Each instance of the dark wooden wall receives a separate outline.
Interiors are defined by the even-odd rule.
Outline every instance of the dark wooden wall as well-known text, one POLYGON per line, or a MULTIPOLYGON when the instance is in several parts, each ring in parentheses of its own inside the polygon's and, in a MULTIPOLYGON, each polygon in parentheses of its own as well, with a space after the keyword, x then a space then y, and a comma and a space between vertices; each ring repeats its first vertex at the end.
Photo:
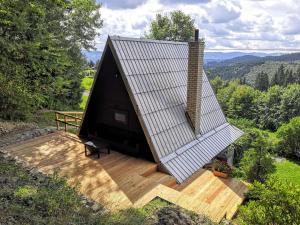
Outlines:
POLYGON ((86 137, 93 135, 110 141, 115 149, 124 153, 153 160, 153 158, 144 134, 136 114, 117 66, 111 51, 108 47, 103 58, 102 65, 97 78, 86 113, 80 134, 81 136, 86 137), (116 112, 128 115, 127 116, 127 123, 119 122, 115 120, 115 114, 116 112))

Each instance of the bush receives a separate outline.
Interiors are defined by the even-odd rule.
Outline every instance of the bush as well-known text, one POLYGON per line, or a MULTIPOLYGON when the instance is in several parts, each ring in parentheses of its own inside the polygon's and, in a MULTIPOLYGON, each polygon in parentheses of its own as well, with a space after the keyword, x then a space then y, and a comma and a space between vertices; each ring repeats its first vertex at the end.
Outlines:
POLYGON ((280 181, 275 177, 271 177, 267 182, 263 184, 256 181, 250 188, 248 194, 249 202, 244 206, 240 208, 237 220, 238 224, 245 225, 262 225, 271 224, 284 225, 288 224, 291 225, 295 225, 300 224, 300 187, 287 182, 280 181))
POLYGON ((290 157, 296 157, 300 158, 300 117, 296 117, 292 119, 291 119, 289 123, 285 124, 284 124, 279 128, 277 132, 277 136, 279 139, 278 153, 285 156, 290 157))
POLYGON ((35 110, 41 105, 43 101, 42 97, 35 93, 34 94, 29 91, 25 85, 21 82, 16 81, 12 79, 8 79, 0 74, 0 118, 8 120, 24 120, 28 119, 35 110))
POLYGON ((270 153, 272 148, 267 133, 259 130, 253 130, 253 133, 249 134, 250 138, 248 139, 252 141, 249 149, 245 151, 243 157, 240 162, 238 168, 234 170, 234 176, 240 177, 249 181, 252 182, 256 180, 261 182, 265 181, 269 174, 273 173, 275 170, 275 166, 272 158, 270 153))

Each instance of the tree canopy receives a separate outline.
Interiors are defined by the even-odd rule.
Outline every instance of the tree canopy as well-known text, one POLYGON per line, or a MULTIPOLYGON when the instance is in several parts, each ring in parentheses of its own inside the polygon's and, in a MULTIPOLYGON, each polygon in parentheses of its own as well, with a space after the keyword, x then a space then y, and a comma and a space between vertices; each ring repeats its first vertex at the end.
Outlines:
POLYGON ((1 78, 0 89, 5 91, 0 93, 0 117, 7 119, 23 119, 29 113, 37 108, 47 107, 48 108, 76 108, 81 98, 81 93, 80 84, 82 75, 81 72, 85 66, 86 62, 81 53, 81 49, 94 47, 92 42, 97 34, 97 29, 102 27, 99 10, 100 6, 96 4, 95 0, 57 0, 53 1, 39 0, 2 0, 0 6, 0 76, 1 78), (11 86, 10 91, 6 86, 11 86))
POLYGON ((163 14, 157 14, 155 20, 152 21, 150 27, 150 31, 148 35, 146 36, 149 38, 160 40, 182 41, 186 41, 190 40, 193 36, 195 28, 194 21, 190 16, 185 14, 182 11, 178 10, 177 11, 173 11, 169 14, 161 15, 163 14))

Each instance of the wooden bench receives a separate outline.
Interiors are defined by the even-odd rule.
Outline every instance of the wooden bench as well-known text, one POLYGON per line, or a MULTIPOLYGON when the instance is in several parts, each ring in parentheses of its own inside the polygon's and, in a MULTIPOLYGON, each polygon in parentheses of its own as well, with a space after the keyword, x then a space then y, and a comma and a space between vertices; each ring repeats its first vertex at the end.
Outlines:
POLYGON ((98 158, 100 158, 100 156, 101 150, 105 149, 108 151, 105 153, 110 154, 110 145, 107 143, 101 142, 94 140, 90 140, 92 141, 88 141, 84 143, 85 149, 85 156, 88 156, 87 151, 88 153, 88 149, 91 153, 96 152, 98 154, 98 158))

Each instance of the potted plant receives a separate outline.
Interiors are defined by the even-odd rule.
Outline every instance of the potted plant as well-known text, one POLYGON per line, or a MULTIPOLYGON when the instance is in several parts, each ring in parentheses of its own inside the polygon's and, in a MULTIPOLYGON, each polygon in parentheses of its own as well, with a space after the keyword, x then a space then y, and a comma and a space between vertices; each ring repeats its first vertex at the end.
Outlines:
POLYGON ((231 168, 230 167, 226 162, 218 160, 214 160, 213 165, 213 174, 218 177, 227 178, 231 171, 231 168))

